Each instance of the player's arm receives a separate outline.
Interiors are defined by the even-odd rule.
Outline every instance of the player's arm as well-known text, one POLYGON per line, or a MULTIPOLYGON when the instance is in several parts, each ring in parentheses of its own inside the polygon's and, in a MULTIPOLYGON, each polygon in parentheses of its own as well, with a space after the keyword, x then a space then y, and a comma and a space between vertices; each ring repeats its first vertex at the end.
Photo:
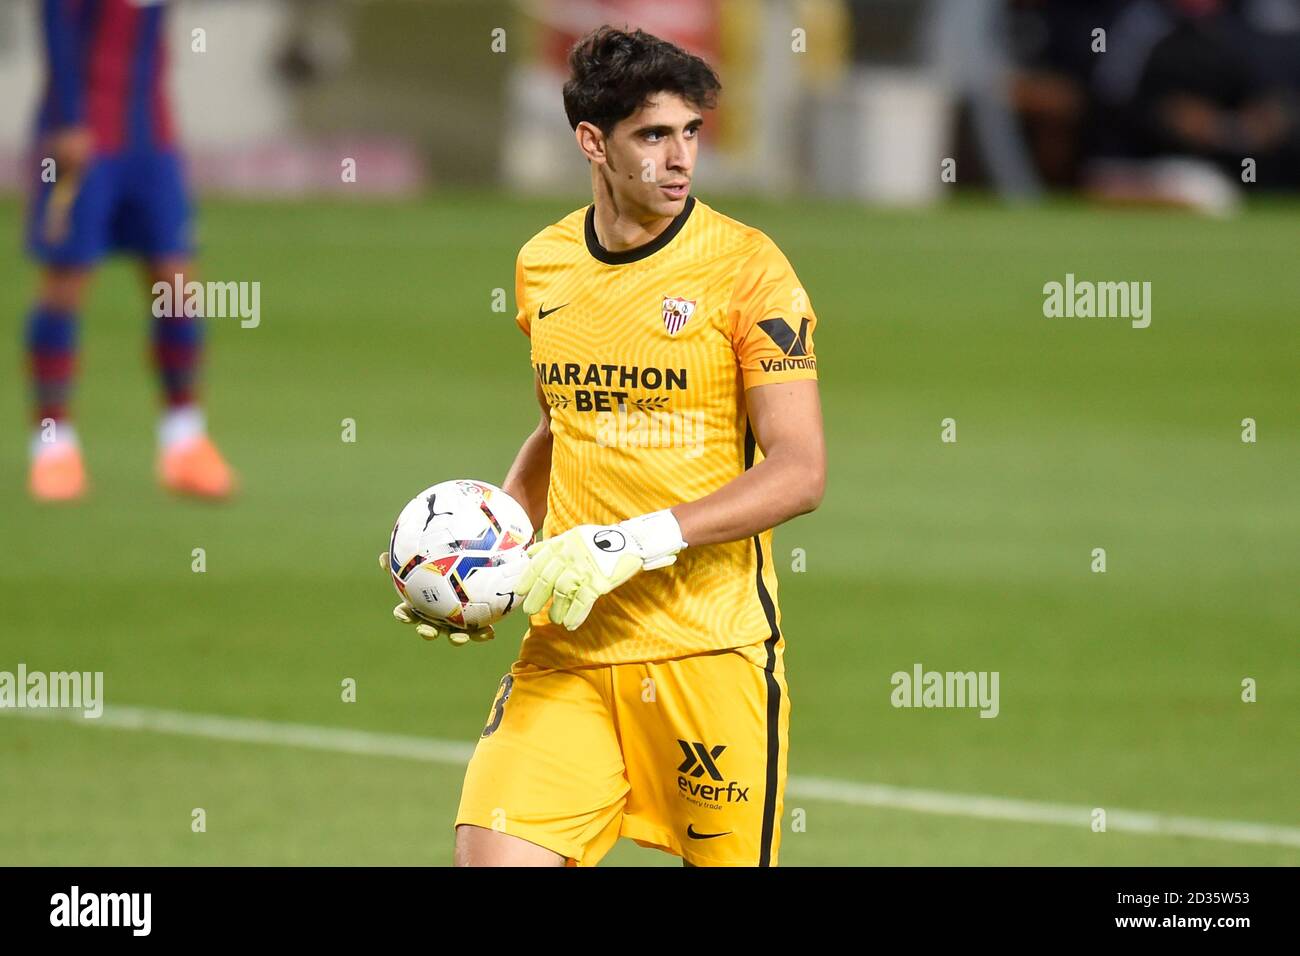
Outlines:
POLYGON ((56 164, 56 176, 74 172, 82 166, 88 157, 91 149, 91 135, 85 124, 84 80, 81 67, 81 51, 84 45, 80 27, 79 4, 69 0, 42 0, 42 23, 50 87, 55 113, 55 126, 45 144, 56 164))
POLYGON ((553 441, 550 426, 550 409, 539 381, 535 376, 534 381, 537 400, 541 410, 539 423, 522 444, 503 482, 502 489, 524 508, 536 532, 540 533, 546 514, 553 441))
POLYGON ((816 509, 821 502, 825 487, 826 455, 818 387, 815 378, 754 386, 745 392, 749 418, 757 444, 764 454, 763 460, 716 491, 700 499, 674 506, 671 510, 678 522, 682 538, 690 547, 741 540, 816 509))
MULTIPOLYGON (((552 451, 553 446, 549 405, 538 378, 534 376, 535 395, 540 409, 540 422, 522 444, 502 484, 502 489, 521 505, 530 519, 536 534, 540 536, 546 513, 552 451)), ((527 299, 527 285, 524 261, 525 250, 521 249, 515 264, 515 279, 516 323, 522 332, 531 339, 531 305, 527 299)))
POLYGON ((621 522, 613 526, 581 525, 529 549, 531 560, 515 590, 525 597, 524 612, 537 613, 549 598, 551 620, 573 630, 585 620, 594 602, 638 572, 672 565, 681 548, 741 540, 818 507, 824 491, 826 466, 820 402, 815 378, 758 384, 744 393, 752 430, 765 458, 718 490, 699 499, 621 522))

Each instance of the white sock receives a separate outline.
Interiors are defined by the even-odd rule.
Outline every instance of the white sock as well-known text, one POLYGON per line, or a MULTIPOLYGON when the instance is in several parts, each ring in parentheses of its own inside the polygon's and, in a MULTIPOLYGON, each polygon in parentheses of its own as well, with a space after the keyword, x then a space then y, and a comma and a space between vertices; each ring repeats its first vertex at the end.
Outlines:
POLYGON ((161 417, 158 428, 158 441, 161 448, 169 448, 179 443, 204 435, 206 431, 205 417, 202 410, 196 405, 186 405, 169 409, 161 417))
POLYGON ((33 432, 29 447, 30 454, 33 459, 43 453, 56 449, 69 448, 79 448, 79 441, 75 429, 70 422, 56 422, 52 425, 47 427, 38 426, 33 432))

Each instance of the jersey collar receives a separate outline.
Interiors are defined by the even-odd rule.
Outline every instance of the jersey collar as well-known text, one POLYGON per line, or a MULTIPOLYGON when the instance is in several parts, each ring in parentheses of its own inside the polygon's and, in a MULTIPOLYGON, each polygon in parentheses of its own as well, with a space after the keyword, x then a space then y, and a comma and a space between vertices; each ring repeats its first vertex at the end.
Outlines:
POLYGON ((587 249, 592 257, 603 263, 617 265, 639 261, 653 254, 666 246, 684 227, 695 205, 695 196, 688 196, 683 209, 660 234, 649 242, 637 247, 623 251, 613 252, 605 249, 598 240, 594 225, 594 204, 588 207, 585 219, 585 238, 587 249))

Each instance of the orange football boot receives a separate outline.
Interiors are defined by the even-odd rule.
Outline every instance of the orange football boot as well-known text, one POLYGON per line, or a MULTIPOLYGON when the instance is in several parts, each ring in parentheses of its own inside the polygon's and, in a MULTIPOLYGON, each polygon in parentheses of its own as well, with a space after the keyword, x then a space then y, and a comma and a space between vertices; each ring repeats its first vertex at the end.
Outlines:
POLYGON ((29 476, 29 491, 36 500, 49 502, 77 500, 84 495, 86 488, 86 477, 80 449, 76 444, 64 444, 40 450, 32 461, 29 476))
POLYGON ((175 443, 161 452, 158 463, 159 479, 164 488, 174 493, 207 498, 226 498, 234 492, 236 484, 235 474, 211 440, 204 434, 175 443))

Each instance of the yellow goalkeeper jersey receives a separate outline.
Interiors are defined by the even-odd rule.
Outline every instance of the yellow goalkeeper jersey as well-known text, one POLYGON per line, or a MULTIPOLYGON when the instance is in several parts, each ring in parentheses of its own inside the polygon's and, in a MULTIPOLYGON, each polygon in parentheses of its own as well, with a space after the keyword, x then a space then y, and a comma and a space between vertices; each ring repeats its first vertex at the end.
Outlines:
MULTIPOLYGON (((516 261, 516 322, 530 339, 532 366, 550 408, 553 447, 544 534, 549 538, 579 524, 609 524, 706 496, 762 459, 747 419, 744 391, 753 386, 817 377, 813 335, 817 319, 789 262, 767 236, 689 197, 681 214, 655 240, 632 251, 608 252, 598 242, 589 205, 536 234, 521 250, 516 261)), ((558 668, 667 659, 772 640, 778 652, 783 648, 771 530, 741 541, 686 548, 668 568, 641 573, 597 601, 584 624, 572 632, 549 622, 545 608, 531 618, 520 655, 523 661, 558 668)))

